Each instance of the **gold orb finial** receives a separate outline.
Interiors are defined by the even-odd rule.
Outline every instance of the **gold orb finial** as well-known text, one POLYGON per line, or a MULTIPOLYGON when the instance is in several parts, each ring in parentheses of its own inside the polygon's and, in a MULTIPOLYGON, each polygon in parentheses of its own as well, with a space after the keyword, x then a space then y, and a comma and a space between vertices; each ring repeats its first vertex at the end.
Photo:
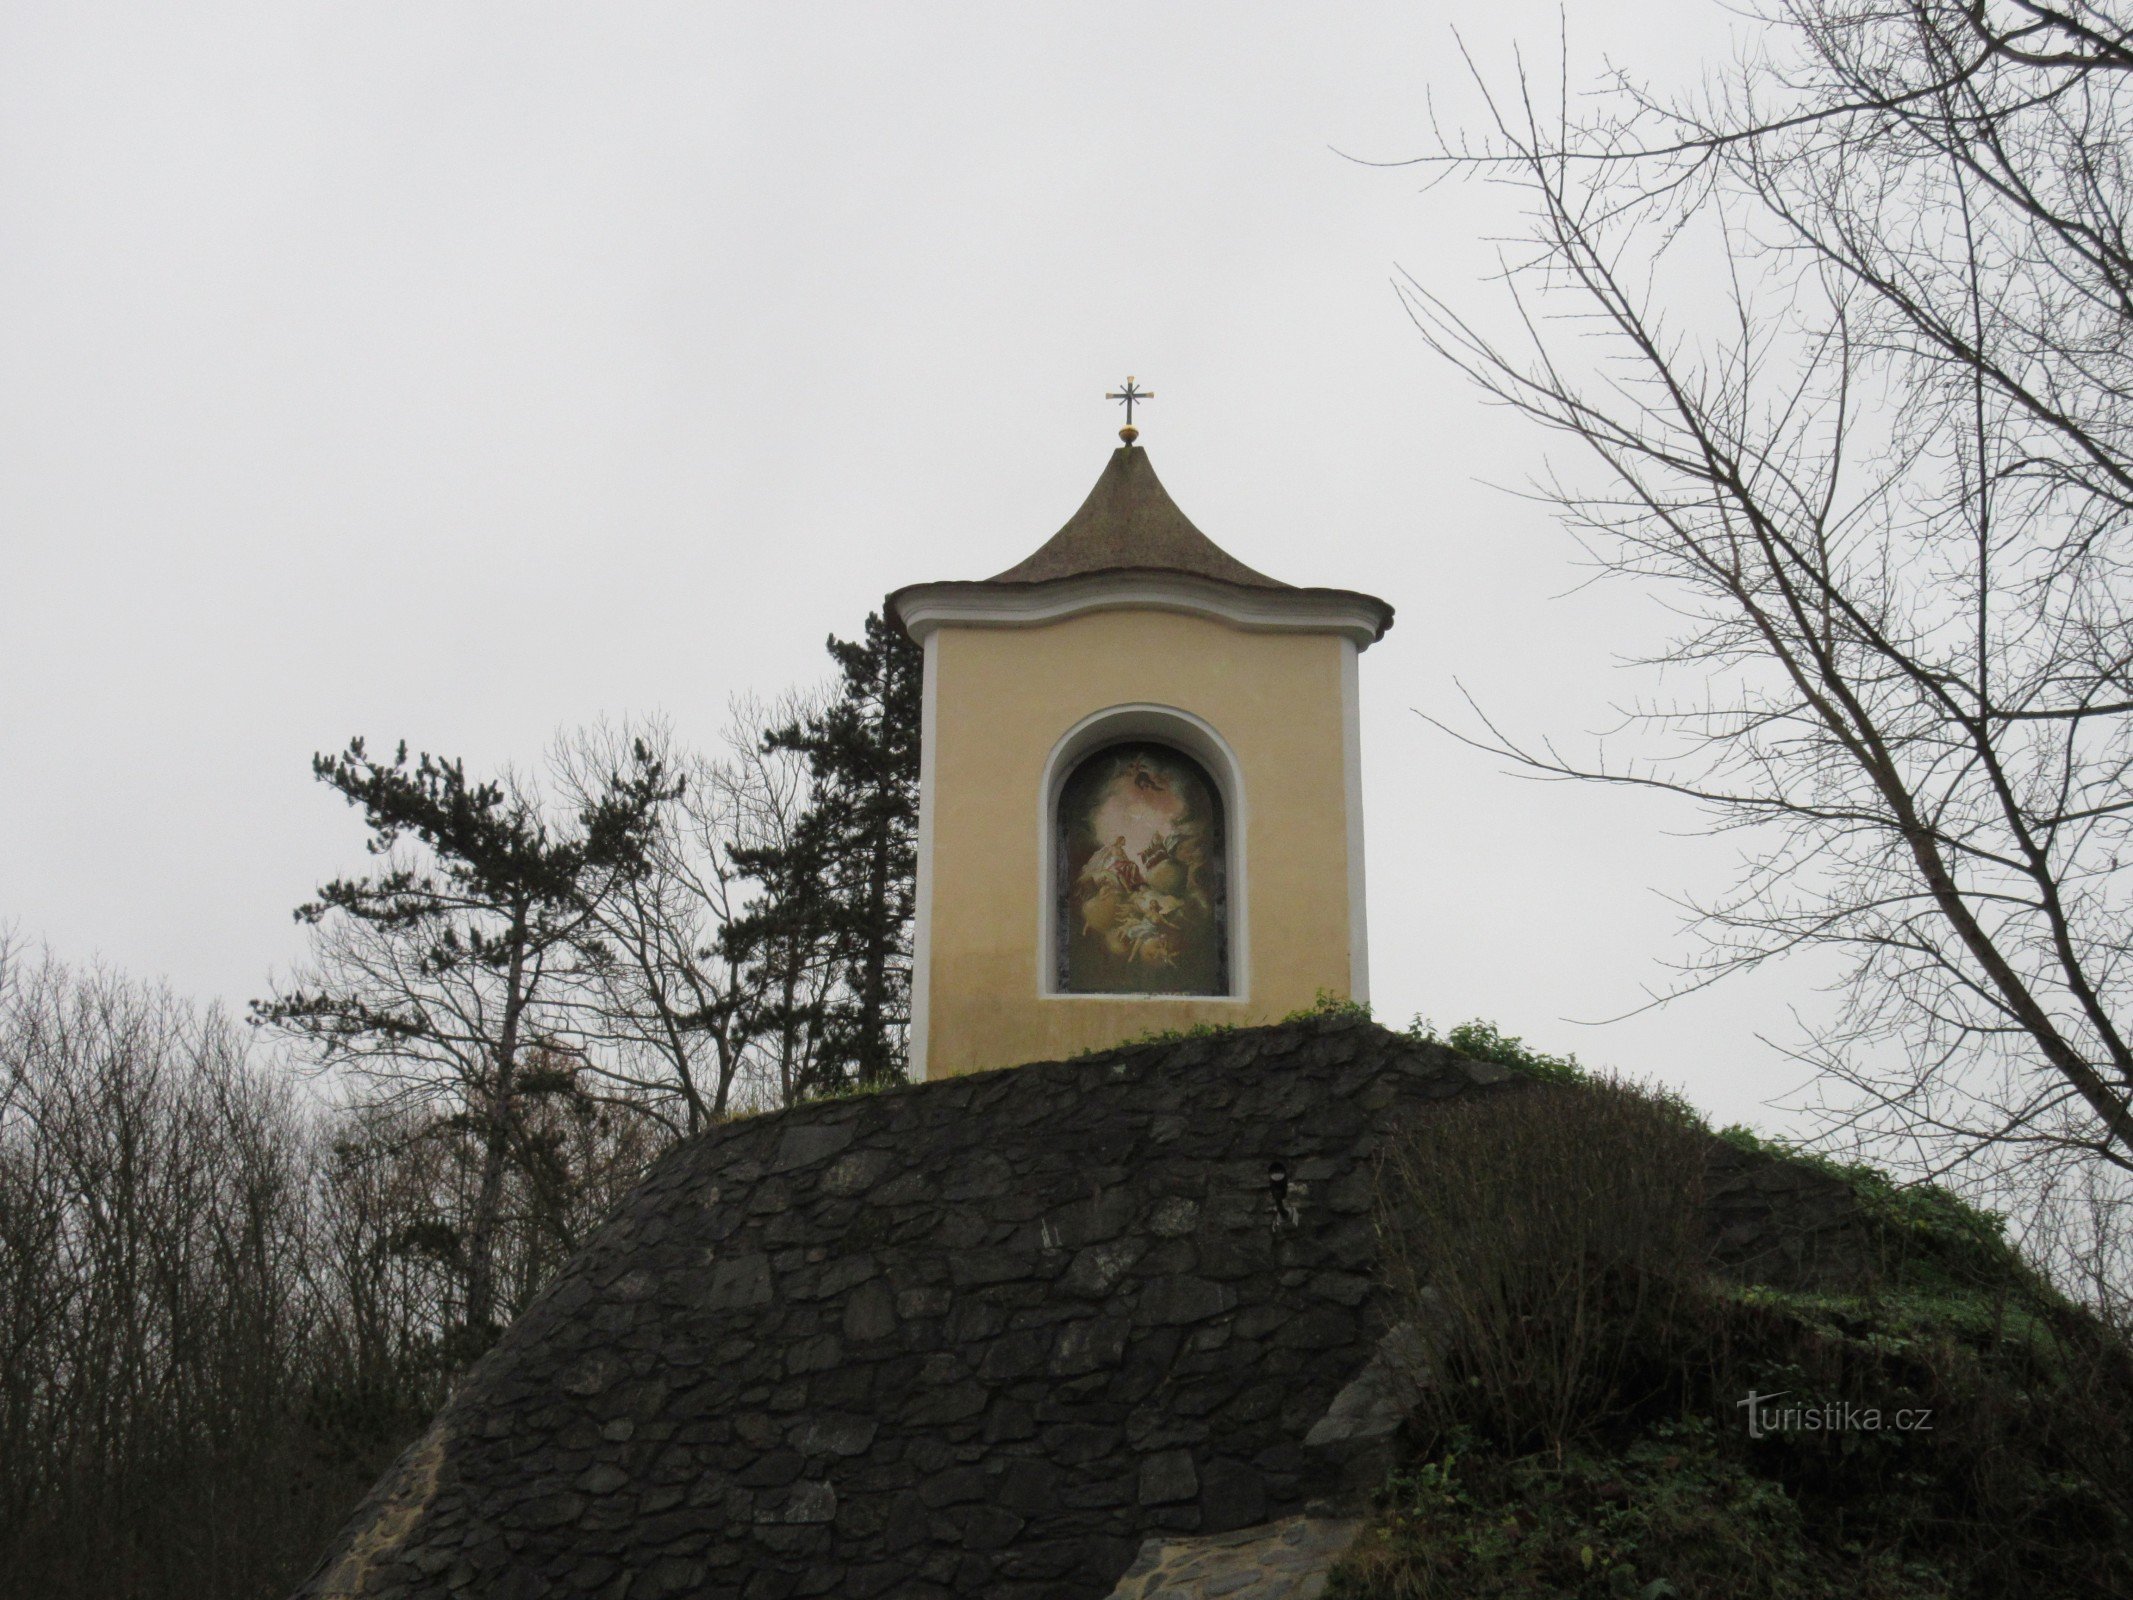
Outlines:
POLYGON ((1130 424, 1120 428, 1119 436, 1126 445, 1131 446, 1138 437, 1139 430, 1130 424))

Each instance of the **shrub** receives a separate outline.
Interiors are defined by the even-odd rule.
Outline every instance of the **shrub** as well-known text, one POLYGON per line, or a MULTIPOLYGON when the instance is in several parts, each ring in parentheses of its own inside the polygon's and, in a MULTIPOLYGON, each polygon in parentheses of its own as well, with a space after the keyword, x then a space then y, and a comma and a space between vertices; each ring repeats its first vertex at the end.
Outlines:
POLYGON ((1452 1102, 1415 1121, 1382 1162, 1379 1218, 1392 1289, 1431 1346, 1436 1382, 1410 1428, 1408 1466, 1387 1485, 1380 1517, 1331 1592, 1357 1596, 1766 1596, 1778 1600, 2133 1594, 2133 1357, 2108 1329, 2059 1298, 2004 1242, 1994 1220, 1945 1195, 1753 1141, 1756 1150, 1840 1176, 1860 1200, 1860 1224, 1888 1243, 1882 1275, 1866 1284, 1787 1291, 1723 1281, 1708 1270, 1699 1180, 1718 1143, 1675 1098, 1591 1079, 1580 1085, 1524 1084, 1452 1102), (1923 1427, 1798 1425, 1751 1438, 1741 1402, 1752 1393, 1830 1414, 1928 1417, 1923 1427))
POLYGON ((1531 1078, 1558 1084, 1578 1084, 1590 1081, 1591 1076, 1574 1055, 1557 1057, 1526 1047, 1521 1037, 1504 1034, 1494 1023, 1478 1018, 1456 1025, 1441 1037, 1428 1019, 1417 1016, 1406 1032, 1419 1042, 1442 1044, 1474 1060, 1500 1065, 1531 1078))
MULTIPOLYGON (((1574 1449, 1562 1457, 1510 1457, 1454 1439, 1440 1453, 1396 1475, 1386 1487, 1383 1513, 1334 1576, 1327 1600, 1483 1600, 1587 1594, 1643 1600, 1798 1600, 1821 1593, 1801 1533, 1799 1508, 1779 1487, 1726 1456, 1709 1424, 1666 1424, 1619 1454, 1574 1449)), ((1879 1600, 1940 1595, 1941 1591, 1866 1583, 1844 1593, 1879 1600)))
POLYGON ((1590 1084, 1568 1089, 1550 1086, 1452 1101, 1418 1120, 1388 1154, 1382 1176, 1381 1234, 1390 1282, 1415 1306, 1439 1381, 1427 1402, 1440 1429, 1471 1425, 1505 1446, 1561 1448, 1648 1383, 1646 1351, 1663 1345, 1702 1276, 1701 1176, 1707 1137, 1677 1100, 1616 1085, 1590 1084))
POLYGON ((1331 989, 1321 987, 1317 990, 1312 1004, 1287 1014, 1281 1020, 1286 1023, 1317 1019, 1369 1021, 1373 1018, 1371 1003, 1341 996, 1331 989))

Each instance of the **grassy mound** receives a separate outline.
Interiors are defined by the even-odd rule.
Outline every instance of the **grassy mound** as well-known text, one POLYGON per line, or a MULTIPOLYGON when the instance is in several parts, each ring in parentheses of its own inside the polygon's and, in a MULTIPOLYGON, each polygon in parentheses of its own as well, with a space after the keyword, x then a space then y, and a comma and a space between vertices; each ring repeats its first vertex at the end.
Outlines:
MULTIPOLYGON (((1778 1599, 2133 1595, 2133 1365, 2124 1346, 2049 1289, 2006 1243, 1995 1220, 1938 1191, 1900 1188, 1872 1170, 1812 1164, 1849 1188, 1876 1267, 1865 1282, 1779 1291, 1717 1272, 1702 1186, 1725 1144, 1780 1161, 1807 1161, 1736 1132, 1714 1135, 1678 1100, 1552 1062, 1509 1093, 1448 1103, 1417 1122, 1382 1170, 1380 1223, 1395 1292, 1430 1345, 1437 1381, 1405 1439, 1405 1464, 1383 1488, 1376 1523, 1334 1578, 1331 1597, 1767 1597, 1778 1599)), ((1498 1059, 1519 1049, 1491 1032, 1498 1059)))

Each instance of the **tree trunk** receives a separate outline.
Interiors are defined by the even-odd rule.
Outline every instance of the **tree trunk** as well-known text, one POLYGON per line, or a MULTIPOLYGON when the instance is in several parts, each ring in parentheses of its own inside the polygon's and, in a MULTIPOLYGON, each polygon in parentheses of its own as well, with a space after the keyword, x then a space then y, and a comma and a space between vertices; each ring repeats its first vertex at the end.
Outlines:
POLYGON ((780 1105, 790 1106, 796 1102, 796 1084, 794 1064, 797 1042, 797 1031, 794 1012, 798 982, 798 962, 797 941, 788 941, 783 960, 779 1053, 780 1105))
POLYGON ((515 1060, 520 1023, 525 1003, 524 980, 529 910, 523 903, 514 908, 510 932, 510 952, 505 1003, 486 1120, 481 1181, 466 1235, 467 1283, 466 1324, 471 1329, 485 1329, 495 1324, 494 1249, 515 1111, 515 1060))
POLYGON ((865 1086, 879 1085, 888 1078, 888 1056, 885 1021, 887 950, 893 933, 886 925, 886 905, 892 836, 885 807, 869 841, 869 871, 860 1002, 858 1054, 858 1081, 865 1086))

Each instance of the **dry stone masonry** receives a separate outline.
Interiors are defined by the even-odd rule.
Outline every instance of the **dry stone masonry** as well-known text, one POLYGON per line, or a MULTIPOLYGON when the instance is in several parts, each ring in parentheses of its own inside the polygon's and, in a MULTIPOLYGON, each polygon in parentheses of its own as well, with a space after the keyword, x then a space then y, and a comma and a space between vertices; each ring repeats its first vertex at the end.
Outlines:
POLYGON ((1363 1526, 1362 1519, 1297 1516, 1265 1526, 1215 1535, 1179 1538, 1151 1537, 1108 1600, 1316 1600, 1324 1592, 1331 1569, 1351 1545, 1363 1526))
MULTIPOLYGON (((1308 1596, 1345 1544, 1420 1373, 1414 1330, 1392 1326, 1374 1291, 1373 1158, 1389 1132, 1432 1101, 1513 1087, 1506 1072, 1356 1021, 1319 1018, 957 1078, 730 1123, 675 1148, 468 1378, 444 1412, 366 1501, 300 1594, 307 1597, 598 1597, 985 1596, 1011 1600, 1098 1600, 1110 1594, 1308 1596)), ((1739 1170, 1728 1225, 1748 1247, 1770 1232, 1753 1170, 1739 1170)))

